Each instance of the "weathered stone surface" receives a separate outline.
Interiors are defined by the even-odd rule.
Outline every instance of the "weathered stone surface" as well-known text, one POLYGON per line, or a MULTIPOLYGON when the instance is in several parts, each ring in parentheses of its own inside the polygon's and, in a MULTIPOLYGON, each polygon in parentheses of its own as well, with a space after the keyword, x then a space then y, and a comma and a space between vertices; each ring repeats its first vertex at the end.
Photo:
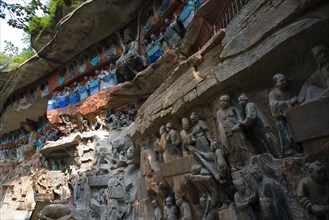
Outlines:
POLYGON ((287 113, 287 117, 290 123, 290 125, 293 131, 295 141, 301 142, 302 141, 329 136, 329 97, 307 103, 302 105, 297 108, 293 109, 287 113), (301 122, 308 126, 300 126, 301 122))
POLYGON ((109 184, 108 183, 110 176, 106 175, 102 176, 92 176, 88 177, 88 182, 91 187, 105 187, 109 184))
POLYGON ((184 157, 176 160, 170 161, 171 162, 161 164, 161 170, 162 176, 166 177, 171 176, 187 173, 191 171, 191 162, 189 157, 184 157))

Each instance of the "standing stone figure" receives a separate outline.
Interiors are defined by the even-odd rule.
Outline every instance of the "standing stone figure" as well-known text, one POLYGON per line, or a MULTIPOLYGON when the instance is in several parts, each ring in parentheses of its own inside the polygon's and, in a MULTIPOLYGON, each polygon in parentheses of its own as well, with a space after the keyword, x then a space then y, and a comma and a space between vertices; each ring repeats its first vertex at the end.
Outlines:
POLYGON ((238 122, 242 120, 242 118, 237 108, 231 105, 231 100, 229 95, 224 95, 220 97, 220 108, 217 112, 217 121, 219 129, 220 137, 222 144, 224 152, 227 156, 232 170, 233 171, 240 169, 249 164, 251 156, 252 156, 254 151, 252 146, 241 129, 238 122))
POLYGON ((215 209, 211 209, 211 199, 209 194, 204 193, 200 198, 200 204, 202 208, 202 220, 218 220, 218 211, 215 209))
POLYGON ((329 219, 329 183, 327 179, 326 170, 325 166, 319 161, 316 161, 307 165, 310 169, 310 176, 305 177, 299 182, 297 190, 297 194, 298 198, 304 209, 305 215, 307 220, 322 220, 329 219))
POLYGON ((193 137, 195 141, 195 148, 203 152, 209 152, 210 150, 210 146, 215 143, 215 141, 213 137, 211 136, 209 128, 206 122, 202 120, 199 119, 198 115, 194 112, 192 112, 190 118, 191 121, 193 125, 192 132, 193 137))
POLYGON ((193 137, 191 133, 190 124, 190 122, 188 118, 183 118, 182 121, 182 125, 183 129, 180 133, 180 137, 182 142, 182 150, 183 156, 187 156, 189 155, 189 151, 190 147, 189 146, 193 144, 193 137))
POLYGON ((172 196, 171 198, 170 196, 166 198, 166 204, 164 210, 164 218, 167 220, 178 220, 178 211, 177 207, 173 202, 172 196))
POLYGON ((163 220, 162 210, 161 209, 159 205, 158 204, 157 200, 155 198, 152 202, 152 206, 154 209, 154 220, 163 220))
POLYGON ((74 129, 73 130, 73 125, 71 121, 70 122, 70 118, 68 115, 64 116, 64 115, 60 115, 61 120, 65 123, 65 127, 66 129, 64 133, 66 134, 64 135, 67 135, 71 134, 74 129))
POLYGON ((314 47, 313 46, 312 52, 316 61, 317 61, 318 67, 317 69, 304 84, 299 94, 298 98, 298 102, 301 102, 299 103, 310 101, 318 98, 324 95, 324 96, 328 96, 329 88, 329 50, 328 46, 324 45, 318 45, 314 47))
POLYGON ((248 96, 244 93, 239 96, 238 101, 241 108, 245 115, 244 120, 240 121, 241 125, 248 130, 249 130, 250 140, 254 140, 256 146, 261 148, 258 153, 263 153, 268 152, 275 156, 279 154, 278 150, 279 145, 277 140, 270 130, 269 125, 264 115, 260 110, 256 104, 252 102, 249 102, 248 96))
POLYGON ((297 96, 292 96, 289 90, 288 81, 285 75, 281 74, 282 73, 278 73, 272 77, 276 84, 275 88, 269 93, 269 102, 272 114, 275 119, 276 119, 278 131, 280 139, 281 149, 281 157, 291 155, 296 153, 296 150, 294 148, 294 143, 292 139, 292 135, 290 133, 288 129, 287 119, 286 116, 286 112, 294 107, 297 103, 297 96))
POLYGON ((191 220, 193 219, 192 216, 191 208, 188 202, 183 198, 184 194, 182 191, 179 191, 175 197, 176 199, 176 204, 180 209, 180 220, 191 220))
POLYGON ((167 123, 166 126, 166 130, 167 134, 166 139, 166 146, 168 150, 168 151, 173 157, 177 157, 181 156, 181 152, 179 147, 180 147, 181 142, 179 133, 174 129, 171 123, 167 123))
POLYGON ((254 209, 254 206, 258 199, 256 192, 255 192, 248 187, 243 177, 238 177, 237 179, 233 180, 233 183, 237 189, 237 191, 234 196, 235 202, 235 204, 239 211, 239 219, 244 220, 256 220, 257 216, 254 209))

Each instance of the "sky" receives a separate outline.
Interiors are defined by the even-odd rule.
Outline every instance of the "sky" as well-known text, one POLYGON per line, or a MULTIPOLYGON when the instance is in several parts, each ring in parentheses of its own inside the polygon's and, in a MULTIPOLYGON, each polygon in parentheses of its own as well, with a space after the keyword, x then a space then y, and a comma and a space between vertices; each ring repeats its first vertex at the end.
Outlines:
MULTIPOLYGON (((27 45, 25 45, 22 39, 24 38, 24 31, 19 29, 13 28, 12 27, 8 25, 6 21, 2 19, 0 19, 0 52, 3 52, 4 50, 5 45, 4 42, 5 40, 8 41, 12 42, 15 46, 19 48, 19 52, 20 51, 25 47, 27 47, 27 45)), ((7 4, 14 3, 18 3, 22 4, 30 2, 30 0, 4 0, 2 1, 9 3, 7 4)), ((44 2, 46 1, 41 1, 44 2)))

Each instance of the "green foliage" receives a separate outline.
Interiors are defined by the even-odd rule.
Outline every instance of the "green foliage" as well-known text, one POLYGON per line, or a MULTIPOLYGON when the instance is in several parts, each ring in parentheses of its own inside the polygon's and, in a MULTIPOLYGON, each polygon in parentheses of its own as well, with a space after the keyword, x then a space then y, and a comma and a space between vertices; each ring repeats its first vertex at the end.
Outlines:
POLYGON ((19 51, 18 47, 17 47, 11 42, 5 40, 4 42, 5 44, 4 53, 7 55, 11 57, 14 57, 18 55, 18 49, 19 51))
POLYGON ((35 51, 27 48, 24 48, 21 53, 17 55, 17 56, 13 58, 13 61, 16 63, 21 64, 35 55, 36 53, 35 51))
MULTIPOLYGON (((19 53, 14 56, 11 54, 0 52, 0 66, 6 66, 5 71, 10 71, 17 68, 23 63, 27 60, 29 59, 37 53, 30 47, 31 48, 24 48, 21 53, 19 53)), ((14 47, 15 47, 10 41, 9 43, 14 47)))
POLYGON ((2 0, 0 0, 0 18, 3 19, 7 20, 7 23, 11 26, 15 28, 22 29, 27 32, 28 30, 28 24, 32 19, 32 18, 37 11, 40 10, 47 14, 49 11, 48 7, 42 4, 43 3, 39 0, 32 0, 28 3, 23 5, 24 4, 14 3, 7 3, 8 1, 6 2, 2 0))
POLYGON ((42 17, 32 16, 31 21, 30 19, 29 25, 27 31, 29 33, 37 38, 46 30, 53 30, 55 27, 57 22, 56 19, 58 11, 62 11, 61 10, 64 5, 64 0, 50 0, 47 7, 49 8, 49 13, 42 17))

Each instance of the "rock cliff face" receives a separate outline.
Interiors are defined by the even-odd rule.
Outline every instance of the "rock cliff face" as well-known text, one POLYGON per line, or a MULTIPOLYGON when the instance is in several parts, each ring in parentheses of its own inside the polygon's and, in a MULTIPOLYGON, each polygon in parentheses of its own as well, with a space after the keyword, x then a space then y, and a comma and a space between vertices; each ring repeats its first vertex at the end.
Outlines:
MULTIPOLYGON (((329 46, 315 46, 320 44, 329 45, 329 3, 321 0, 287 1, 254 0, 247 3, 235 15, 225 29, 219 29, 207 43, 196 49, 207 21, 216 19, 206 13, 211 9, 205 7, 196 12, 196 17, 178 48, 171 48, 158 60, 144 70, 139 72, 133 80, 99 92, 79 104, 47 112, 49 121, 66 135, 62 138, 47 142, 40 150, 42 160, 38 154, 16 166, 16 174, 4 175, 8 180, 2 187, 3 203, 0 210, 24 210, 26 215, 33 210, 32 219, 166 219, 200 219, 205 220, 228 219, 329 219, 328 150, 329 125, 328 104, 328 78, 329 46), (306 102, 298 102, 297 96, 303 86, 316 86, 317 97, 306 102), (136 103, 137 117, 126 105, 136 103), (41 201, 54 204, 41 208, 41 201), (67 120, 74 116, 76 120, 67 120)), ((129 1, 112 1, 114 16, 118 14, 115 7, 124 8, 129 1)), ((53 41, 42 50, 51 57, 62 48, 51 50, 53 41)), ((74 36, 71 41, 85 45, 84 37, 74 36)), ((92 7, 96 1, 87 1, 84 7, 92 7)), ((73 15, 74 19, 84 19, 86 15, 73 15)), ((237 1, 232 1, 233 8, 238 8, 237 1)), ((95 29, 95 24, 91 25, 90 20, 85 24, 95 29)), ((58 34, 70 34, 66 31, 58 34)))

